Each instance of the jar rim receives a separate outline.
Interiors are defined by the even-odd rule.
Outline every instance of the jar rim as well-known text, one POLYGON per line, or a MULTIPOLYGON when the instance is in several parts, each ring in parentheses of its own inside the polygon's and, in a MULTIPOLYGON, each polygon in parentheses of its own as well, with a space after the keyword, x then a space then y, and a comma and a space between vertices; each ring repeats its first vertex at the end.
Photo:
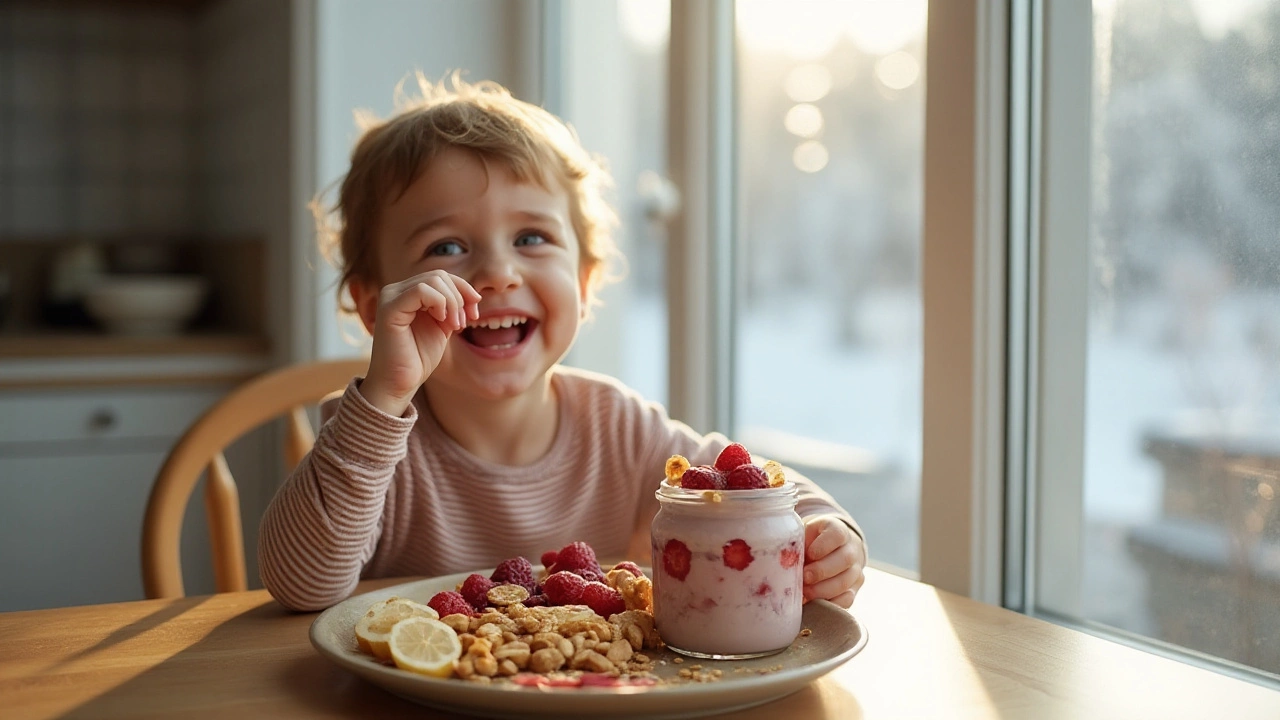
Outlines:
POLYGON ((770 501, 791 500, 797 496, 798 489, 795 483, 789 480, 778 486, 758 489, 692 490, 670 485, 664 479, 655 493, 660 502, 664 501, 685 504, 702 504, 712 502, 719 504, 756 504, 770 501), (719 494, 720 500, 712 500, 712 494, 719 494))

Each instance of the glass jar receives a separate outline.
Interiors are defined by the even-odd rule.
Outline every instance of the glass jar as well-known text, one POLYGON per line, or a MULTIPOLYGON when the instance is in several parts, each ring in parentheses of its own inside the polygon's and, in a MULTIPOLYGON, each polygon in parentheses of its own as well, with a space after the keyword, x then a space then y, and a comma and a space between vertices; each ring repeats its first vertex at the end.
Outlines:
POLYGON ((654 615, 659 634, 670 649, 692 657, 718 659, 743 659, 773 654, 788 648, 801 629, 804 526, 795 510, 797 489, 790 481, 776 488, 695 492, 663 483, 656 493, 660 507, 651 525, 652 571, 654 587, 654 615))

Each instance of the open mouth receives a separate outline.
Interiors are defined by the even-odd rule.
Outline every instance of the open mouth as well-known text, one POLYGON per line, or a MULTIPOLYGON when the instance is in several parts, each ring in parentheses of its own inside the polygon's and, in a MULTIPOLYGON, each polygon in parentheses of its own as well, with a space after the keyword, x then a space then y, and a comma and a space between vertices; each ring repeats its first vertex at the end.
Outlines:
POLYGON ((505 316, 501 317, 493 317, 471 323, 461 334, 463 340, 475 346, 491 350, 505 350, 516 346, 525 341, 538 325, 538 321, 532 318, 517 316, 505 316))

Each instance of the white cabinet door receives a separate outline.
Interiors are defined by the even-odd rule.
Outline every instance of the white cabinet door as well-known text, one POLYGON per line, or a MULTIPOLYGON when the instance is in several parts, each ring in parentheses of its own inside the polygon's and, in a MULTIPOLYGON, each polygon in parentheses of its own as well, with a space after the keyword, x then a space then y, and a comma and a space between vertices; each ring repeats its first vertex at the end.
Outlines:
MULTIPOLYGON (((0 457, 0 579, 0 611, 6 611, 135 600, 144 598, 141 577, 141 528, 148 494, 167 449, 148 449, 144 451, 52 457, 0 457)), ((184 523, 183 566, 189 594, 212 591, 212 577, 202 502, 191 503, 184 523)))
MULTIPOLYGON (((207 408, 231 388, 206 386, 193 388, 154 387, 36 390, 0 392, 0 612, 142 599, 141 562, 141 528, 147 500, 159 468, 178 437, 207 408)), ((274 426, 255 431, 227 448, 226 456, 239 488, 249 587, 259 587, 256 558, 258 521, 281 479, 278 434, 274 426)), ((181 553, 185 590, 188 595, 213 593, 214 585, 201 481, 194 490, 185 515, 181 553)))

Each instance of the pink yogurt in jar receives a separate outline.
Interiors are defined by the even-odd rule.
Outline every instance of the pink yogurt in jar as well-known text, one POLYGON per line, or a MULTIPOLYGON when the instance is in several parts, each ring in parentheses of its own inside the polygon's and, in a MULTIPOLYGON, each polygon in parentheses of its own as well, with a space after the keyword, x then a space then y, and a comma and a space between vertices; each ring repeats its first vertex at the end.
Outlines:
POLYGON ((788 481, 781 486, 762 489, 709 491, 689 490, 663 483, 656 494, 661 507, 651 526, 655 622, 661 638, 674 651, 698 658, 743 659, 777 653, 789 647, 801 630, 804 526, 796 511, 796 486, 788 481))

